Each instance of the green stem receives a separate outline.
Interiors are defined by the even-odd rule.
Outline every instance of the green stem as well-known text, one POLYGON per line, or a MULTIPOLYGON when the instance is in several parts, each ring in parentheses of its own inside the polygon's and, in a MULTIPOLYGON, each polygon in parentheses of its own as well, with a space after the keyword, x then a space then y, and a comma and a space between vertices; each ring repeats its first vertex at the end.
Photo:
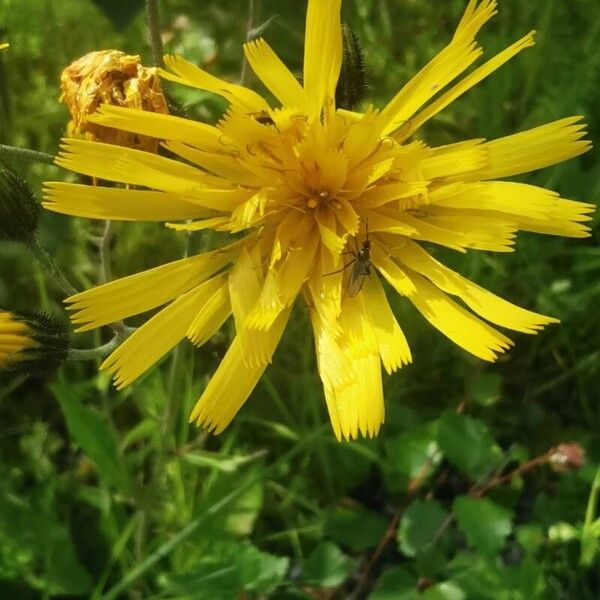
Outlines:
POLYGON ((34 237, 28 247, 35 258, 47 272, 55 282, 67 296, 71 296, 77 294, 77 290, 69 281, 62 272, 58 266, 36 237, 34 237))
POLYGON ((160 33, 159 6, 159 0, 146 0, 146 5, 151 46, 155 66, 162 67, 164 66, 163 57, 163 50, 162 41, 160 33))
POLYGON ((55 156, 46 153, 24 148, 20 148, 2 144, 0 144, 0 154, 8 154, 13 156, 18 159, 34 162, 39 162, 53 165, 55 160, 55 156))
POLYGON ((160 546, 140 564, 131 571, 102 597, 102 600, 115 600, 145 573, 149 571, 161 560, 166 557, 183 542, 201 528, 204 523, 212 518, 228 506, 240 496, 267 475, 278 469, 279 465, 288 461, 302 450, 324 432, 330 426, 326 425, 314 431, 299 442, 290 450, 278 458, 261 473, 249 479, 231 492, 212 505, 202 514, 182 529, 174 536, 160 546))
POLYGON ((80 349, 70 348, 68 352, 67 360, 72 361, 83 361, 92 360, 106 356, 114 350, 121 341, 121 335, 115 335, 109 342, 96 348, 88 349, 80 349))

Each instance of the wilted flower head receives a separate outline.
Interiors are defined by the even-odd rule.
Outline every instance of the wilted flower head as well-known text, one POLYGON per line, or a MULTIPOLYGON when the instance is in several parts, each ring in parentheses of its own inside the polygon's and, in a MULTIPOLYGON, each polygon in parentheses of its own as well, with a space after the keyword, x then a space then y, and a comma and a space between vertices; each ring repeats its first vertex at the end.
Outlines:
POLYGON ((165 115, 105 106, 92 122, 165 140, 164 147, 181 160, 80 140, 66 140, 57 163, 78 173, 144 188, 127 190, 60 183, 47 183, 46 207, 57 212, 93 218, 160 221, 194 220, 168 226, 181 231, 217 230, 237 234, 232 242, 216 250, 173 262, 70 297, 73 320, 83 332, 160 306, 167 305, 123 343, 103 364, 120 388, 130 384, 186 336, 198 346, 207 341, 233 313, 237 335, 193 411, 191 419, 217 433, 223 430, 246 400, 271 359, 298 295, 305 299, 314 333, 318 366, 333 427, 338 439, 377 434, 384 417, 381 365, 390 373, 412 360, 408 344, 386 298, 383 281, 409 300, 432 325, 473 355, 491 362, 513 342, 487 322, 520 332, 535 333, 556 320, 509 303, 441 264, 422 246, 422 241, 464 252, 471 250, 511 252, 517 230, 576 237, 587 237, 590 205, 562 199, 551 190, 499 179, 539 169, 585 152, 589 147, 580 117, 572 117, 490 142, 478 138, 439 148, 411 139, 423 124, 523 49, 533 45, 532 32, 455 83, 456 79, 483 54, 474 37, 495 12, 495 0, 471 0, 451 42, 382 108, 353 113, 335 106, 335 95, 342 62, 341 0, 308 0, 303 78, 301 84, 263 39, 251 41, 244 48, 251 68, 280 105, 274 106, 253 90, 221 80, 179 57, 166 57, 166 79, 215 93, 229 101, 229 108, 216 126, 165 115))
POLYGON ((29 243, 34 237, 37 227, 41 207, 39 203, 25 181, 12 169, 0 163, 0 239, 29 243))
POLYGON ((167 103, 162 93, 157 68, 142 67, 139 56, 131 56, 116 50, 104 50, 89 53, 75 61, 64 70, 61 76, 62 101, 66 103, 72 116, 68 129, 68 134, 73 137, 84 136, 88 139, 92 139, 154 152, 157 150, 157 139, 151 136, 139 136, 134 133, 99 125, 88 120, 88 116, 96 112, 102 104, 132 108, 164 114, 168 113, 167 103))
POLYGON ((68 340, 65 325, 47 316, 28 313, 19 313, 0 310, 0 370, 17 370, 31 374, 46 374, 55 370, 66 357, 68 349, 68 340))

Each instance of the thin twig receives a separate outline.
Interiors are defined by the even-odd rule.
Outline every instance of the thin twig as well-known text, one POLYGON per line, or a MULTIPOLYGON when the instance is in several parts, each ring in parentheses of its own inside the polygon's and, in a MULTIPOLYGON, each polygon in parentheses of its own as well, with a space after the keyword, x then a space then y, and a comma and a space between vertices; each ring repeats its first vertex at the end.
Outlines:
MULTIPOLYGON (((246 41, 250 41, 251 35, 252 30, 253 32, 255 17, 256 19, 256 0, 249 0, 249 7, 247 23, 246 28, 246 41)), ((244 54, 239 80, 239 85, 245 85, 246 81, 248 64, 245 54, 244 54)))
POLYGON ((55 156, 50 154, 29 149, 10 146, 8 145, 0 144, 0 154, 9 154, 18 159, 25 160, 23 161, 37 162, 54 165, 55 156))
POLYGON ((159 7, 159 0, 146 0, 146 5, 151 45, 154 65, 160 67, 164 67, 163 54, 163 48, 160 30, 159 7))

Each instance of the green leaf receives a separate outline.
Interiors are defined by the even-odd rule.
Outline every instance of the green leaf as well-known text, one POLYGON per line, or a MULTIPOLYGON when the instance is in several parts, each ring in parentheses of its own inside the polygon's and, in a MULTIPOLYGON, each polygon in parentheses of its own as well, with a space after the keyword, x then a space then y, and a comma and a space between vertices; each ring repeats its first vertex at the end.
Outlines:
POLYGON ((355 551, 360 551, 370 548, 375 547, 385 532, 388 523, 383 517, 360 506, 354 507, 336 507, 326 515, 325 528, 325 535, 334 541, 355 551))
POLYGON ((466 600, 467 597, 465 593, 457 584, 450 581, 447 581, 433 586, 424 591, 419 597, 423 600, 466 600))
POLYGON ((408 556, 414 556, 426 548, 435 541, 435 537, 448 516, 446 512, 438 501, 429 501, 415 500, 408 508, 402 516, 398 530, 397 537, 402 552, 408 556))
POLYGON ((386 464, 390 469, 390 488, 404 490, 410 481, 418 475, 422 475, 423 468, 428 461, 434 461, 432 467, 439 461, 435 461, 438 446, 431 426, 421 426, 402 433, 391 439, 385 447, 389 456, 386 464))
MULTIPOLYGON (((254 528, 254 524, 263 505, 264 497, 264 489, 265 481, 258 476, 264 469, 264 465, 262 461, 249 464, 246 468, 235 473, 226 473, 220 472, 218 479, 211 487, 203 503, 203 507, 209 507, 225 495, 229 494, 234 488, 242 485, 250 479, 257 480, 222 511, 219 515, 212 519, 201 537, 206 538, 213 534, 218 539, 222 537, 224 531, 239 536, 245 536, 250 534, 254 528)), ((203 510, 200 506, 199 511, 203 510)))
POLYGON ((492 406, 497 403, 501 396, 502 380, 500 375, 493 373, 481 373, 479 376, 467 379, 469 399, 481 406, 487 407, 492 406))
POLYGON ((128 484, 126 475, 115 438, 112 431, 102 416, 93 409, 82 404, 80 397, 82 388, 70 385, 62 381, 50 386, 55 397, 58 401, 64 414, 69 431, 73 439, 95 465, 101 477, 108 483, 124 491, 128 491, 128 484))
POLYGON ((289 559, 286 557, 280 557, 260 551, 255 547, 248 543, 246 543, 235 559, 236 565, 244 591, 266 594, 271 592, 283 581, 289 566, 289 559))
POLYGON ((322 587, 334 587, 339 585, 346 580, 354 567, 354 562, 344 554, 341 551, 336 545, 330 542, 322 542, 317 547, 306 560, 303 567, 303 582, 322 587))
POLYGON ((496 445, 485 424, 481 421, 468 416, 458 414, 448 411, 442 416, 439 422, 437 438, 440 448, 451 463, 463 472, 474 478, 478 478, 486 474, 499 460, 500 452, 496 445))
POLYGON ((544 529, 539 524, 533 523, 528 523, 518 527, 516 533, 516 538, 519 543, 526 552, 532 554, 536 552, 541 547, 545 541, 544 529))
POLYGON ((369 597, 369 600, 400 600, 413 592, 416 597, 416 586, 417 582, 415 577, 403 567, 397 567, 385 571, 379 580, 373 592, 369 597))
POLYGON ((465 535, 469 544, 484 554, 492 554, 498 552, 504 544, 506 538, 512 531, 512 512, 507 509, 496 504, 489 499, 481 498, 472 498, 465 496, 460 496, 454 501, 453 508, 459 528, 465 535))

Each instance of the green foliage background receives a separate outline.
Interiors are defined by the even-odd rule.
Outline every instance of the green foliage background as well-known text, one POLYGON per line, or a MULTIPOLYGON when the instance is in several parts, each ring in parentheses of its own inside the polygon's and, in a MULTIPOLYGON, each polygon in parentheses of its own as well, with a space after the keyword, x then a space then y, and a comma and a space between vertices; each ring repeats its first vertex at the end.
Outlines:
MULTIPOLYGON (((185 599, 272 598, 468 599, 599 598, 600 586, 597 549, 600 527, 595 510, 600 454, 600 311, 600 256, 598 228, 589 240, 565 240, 522 234, 513 255, 437 253, 464 275, 519 304, 562 320, 537 336, 516 335, 517 347, 492 366, 471 358, 425 324, 407 303, 397 302, 398 314, 413 350, 414 364, 385 379, 387 421, 378 439, 338 444, 329 428, 305 312, 300 305, 273 363, 243 410, 224 434, 213 438, 186 424, 189 411, 227 347, 229 330, 198 351, 184 345, 133 387, 118 394, 93 363, 68 363, 49 381, 4 377, 0 383, 0 598, 52 597, 185 599), (583 468, 560 474, 543 465, 477 494, 478 490, 563 441, 583 445, 587 458, 583 468), (388 529, 390 543, 376 551, 388 529)), ((538 42, 456 103, 419 134, 436 145, 475 137, 494 138, 573 114, 585 115, 593 141, 600 133, 600 4, 594 0, 501 0, 500 13, 481 35, 487 57, 535 27, 538 42)), ((60 70, 90 50, 110 47, 141 55, 151 65, 143 2, 98 0, 0 0, 0 40, 12 43, 0 56, 0 143, 55 153, 69 115, 58 101, 60 70)), ((344 16, 364 44, 369 70, 369 100, 379 107, 449 39, 467 0, 358 0, 344 3, 344 16)), ((162 0, 162 23, 166 52, 179 53, 225 78, 239 79, 249 11, 248 1, 162 0)), ((21 246, 0 244, 0 306, 62 314, 61 293, 21 246)), ((39 237, 78 288, 88 288, 97 282, 97 250, 92 243, 102 224, 44 213, 39 237)), ((128 274, 182 256, 185 240, 158 225, 116 224, 112 256, 113 276, 128 274)), ((301 72, 305 2, 262 1, 255 24, 277 15, 264 34, 293 71, 301 72)), ((600 164, 595 152, 522 179, 592 203, 600 197, 600 164)), ((214 120, 222 106, 206 94, 174 88, 170 91, 192 118, 214 120)), ((43 180, 69 177, 52 166, 25 162, 3 155, 38 191, 43 180)), ((78 347, 92 347, 108 340, 108 331, 76 337, 78 347)))

